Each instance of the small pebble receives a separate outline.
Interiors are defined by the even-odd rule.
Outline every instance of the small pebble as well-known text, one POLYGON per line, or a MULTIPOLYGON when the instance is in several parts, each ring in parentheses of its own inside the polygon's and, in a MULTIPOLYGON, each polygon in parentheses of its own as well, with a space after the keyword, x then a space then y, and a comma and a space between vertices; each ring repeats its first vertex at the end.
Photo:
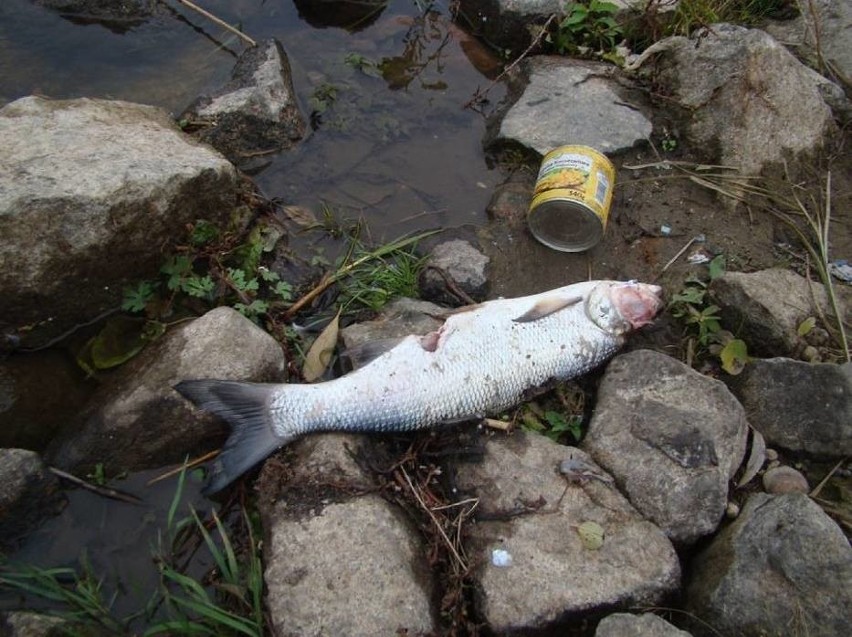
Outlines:
POLYGON ((726 509, 726 515, 729 519, 733 519, 737 518, 740 512, 740 508, 738 504, 734 502, 728 502, 726 509))
POLYGON ((767 469, 773 469, 778 467, 782 465, 781 464, 780 461, 776 459, 767 463, 767 469))
POLYGON ((803 493, 807 494, 810 489, 806 478, 798 471, 792 467, 784 466, 779 466, 766 471, 763 477, 763 483, 765 491, 770 494, 803 493))
POLYGON ((766 460, 770 462, 778 460, 779 456, 778 452, 775 450, 768 447, 765 451, 766 460))
POLYGON ((802 354, 802 359, 808 362, 819 362, 820 358, 820 354, 816 347, 809 345, 803 349, 802 354))

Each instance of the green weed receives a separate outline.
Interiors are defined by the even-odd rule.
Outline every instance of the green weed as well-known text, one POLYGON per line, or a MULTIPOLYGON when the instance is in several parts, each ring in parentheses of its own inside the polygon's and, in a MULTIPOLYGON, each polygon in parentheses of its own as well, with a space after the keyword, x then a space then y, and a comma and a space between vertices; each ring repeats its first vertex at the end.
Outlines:
POLYGON ((186 475, 182 472, 166 518, 165 538, 151 553, 160 577, 160 584, 144 607, 125 616, 116 616, 113 610, 119 592, 109 592, 102 578, 97 577, 85 555, 80 558, 79 568, 46 568, 10 563, 0 556, 0 588, 19 592, 31 603, 37 600, 50 608, 41 612, 65 619, 70 623, 61 629, 71 636, 102 635, 202 635, 262 637, 265 620, 263 606, 263 575, 257 530, 243 509, 240 518, 246 541, 238 548, 227 527, 214 511, 206 522, 191 507, 189 516, 178 517, 186 475), (186 566, 197 550, 204 550, 215 566, 204 578, 204 583, 186 574, 186 566), (142 624, 144 632, 136 630, 142 624))
POLYGON ((565 5, 564 17, 546 37, 546 41, 550 43, 559 54, 572 55, 592 53, 602 56, 613 53, 616 45, 623 36, 623 32, 615 17, 619 10, 618 6, 613 3, 600 0, 585 0, 581 2, 570 2, 565 5))

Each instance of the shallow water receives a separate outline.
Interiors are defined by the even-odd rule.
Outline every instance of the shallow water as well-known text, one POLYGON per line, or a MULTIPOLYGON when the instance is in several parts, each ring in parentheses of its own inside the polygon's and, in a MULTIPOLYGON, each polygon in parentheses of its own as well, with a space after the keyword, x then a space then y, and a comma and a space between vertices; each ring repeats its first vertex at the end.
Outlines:
MULTIPOLYGON (((279 38, 289 56, 296 91, 306 117, 317 108, 317 97, 333 87, 336 98, 321 115, 314 115, 310 135, 295 149, 267 158, 253 168, 253 177, 266 196, 318 211, 321 204, 329 204, 338 218, 362 219, 374 239, 392 239, 410 231, 484 223, 486 205, 500 174, 488 168, 482 146, 485 123, 483 115, 464 107, 478 87, 487 87, 491 80, 473 65, 492 71, 496 63, 485 50, 453 24, 445 5, 396 0, 367 16, 354 16, 358 28, 323 26, 340 19, 342 2, 331 6, 331 16, 313 13, 308 21, 291 0, 207 0, 203 7, 257 39, 279 38), (371 71, 382 60, 391 70, 384 79, 371 71)), ((244 43, 176 2, 160 2, 155 16, 137 24, 110 25, 68 19, 25 0, 0 1, 0 105, 33 93, 55 98, 96 97, 120 99, 161 106, 177 116, 196 96, 224 84, 244 43)), ((144 501, 139 506, 110 501, 83 491, 69 491, 69 505, 63 513, 31 536, 13 558, 45 566, 74 565, 85 550, 94 570, 123 591, 117 602, 119 615, 144 601, 156 581, 149 550, 163 528, 165 515, 174 492, 174 482, 151 488, 143 486, 147 472, 112 485, 138 494, 144 501)), ((79 409, 78 401, 52 404, 51 421, 62 420, 62 409, 79 409)), ((196 485, 188 487, 187 500, 204 505, 196 485)), ((490 90, 491 107, 504 95, 502 86, 490 90)), ((0 595, 0 609, 16 605, 8 595, 0 595)))

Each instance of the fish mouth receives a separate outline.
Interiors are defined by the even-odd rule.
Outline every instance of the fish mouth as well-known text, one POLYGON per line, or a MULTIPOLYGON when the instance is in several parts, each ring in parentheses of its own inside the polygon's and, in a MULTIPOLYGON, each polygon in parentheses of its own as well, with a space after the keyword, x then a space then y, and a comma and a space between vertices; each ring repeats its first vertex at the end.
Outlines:
POLYGON ((611 297, 613 303, 618 312, 630 325, 634 330, 652 322, 663 306, 662 288, 656 285, 630 282, 614 288, 611 297))

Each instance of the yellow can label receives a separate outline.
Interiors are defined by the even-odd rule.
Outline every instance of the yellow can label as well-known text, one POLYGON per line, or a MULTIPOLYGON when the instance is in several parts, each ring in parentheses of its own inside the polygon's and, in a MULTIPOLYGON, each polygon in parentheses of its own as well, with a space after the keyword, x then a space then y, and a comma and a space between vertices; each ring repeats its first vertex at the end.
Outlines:
POLYGON ((529 212, 546 201, 561 200, 575 201, 592 211, 600 220, 602 227, 606 226, 612 199, 615 176, 614 166, 604 155, 589 147, 583 146, 562 146, 548 153, 543 159, 538 175, 529 212))

